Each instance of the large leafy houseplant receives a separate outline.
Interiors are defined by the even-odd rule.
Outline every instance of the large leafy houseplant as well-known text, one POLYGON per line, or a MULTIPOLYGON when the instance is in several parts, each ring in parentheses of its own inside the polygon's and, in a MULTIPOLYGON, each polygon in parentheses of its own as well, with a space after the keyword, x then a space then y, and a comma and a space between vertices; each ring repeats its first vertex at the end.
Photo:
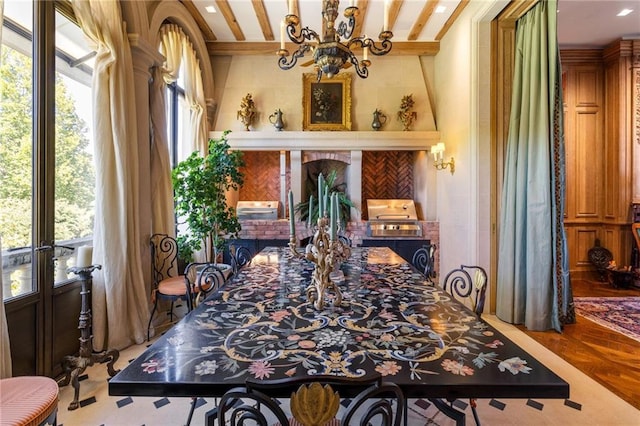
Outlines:
POLYGON ((177 218, 187 224, 188 229, 179 232, 178 239, 181 255, 185 260, 191 260, 193 252, 204 249, 207 261, 214 262, 224 248, 227 238, 236 238, 241 227, 234 208, 226 203, 226 191, 236 190, 243 185, 244 177, 240 170, 244 165, 241 151, 231 151, 227 139, 228 129, 220 138, 209 140, 207 155, 203 157, 196 151, 176 166, 172 173, 177 218))

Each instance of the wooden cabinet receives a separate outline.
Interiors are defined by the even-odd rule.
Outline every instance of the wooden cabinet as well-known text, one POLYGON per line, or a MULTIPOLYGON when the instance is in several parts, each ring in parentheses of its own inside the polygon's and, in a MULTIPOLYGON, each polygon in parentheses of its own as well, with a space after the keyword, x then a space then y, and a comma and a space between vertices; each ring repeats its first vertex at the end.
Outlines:
POLYGON ((573 275, 592 274, 593 268, 587 257, 587 251, 599 240, 601 245, 611 251, 617 265, 630 265, 632 244, 630 228, 634 186, 640 167, 636 159, 634 177, 634 155, 631 133, 637 114, 632 113, 632 96, 639 96, 640 88, 632 86, 634 72, 631 63, 632 41, 621 40, 602 50, 562 50, 561 55, 563 82, 567 180, 565 220, 569 250, 570 271, 573 275))

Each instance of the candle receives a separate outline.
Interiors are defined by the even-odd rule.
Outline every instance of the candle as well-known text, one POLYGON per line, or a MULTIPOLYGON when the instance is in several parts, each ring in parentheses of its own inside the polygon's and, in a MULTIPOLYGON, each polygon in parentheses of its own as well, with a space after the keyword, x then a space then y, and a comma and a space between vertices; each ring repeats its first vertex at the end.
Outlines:
POLYGON ((294 0, 289 0, 288 6, 289 12, 290 15, 294 14, 294 10, 293 12, 294 6, 294 0))
POLYGON ((312 218, 313 214, 313 196, 312 194, 309 198, 308 209, 308 225, 310 228, 313 224, 312 218))
POLYGON ((388 31, 389 27, 389 0, 385 0, 384 5, 384 20, 383 31, 388 31))
POLYGON ((330 221, 330 240, 334 241, 336 239, 337 219, 335 206, 336 208, 336 193, 333 193, 331 196, 330 213, 329 211, 330 221))
POLYGON ((367 46, 366 45, 363 49, 363 59, 364 61, 368 60, 368 50, 369 50, 367 46))
MULTIPOLYGON (((338 230, 340 227, 340 206, 338 193, 336 191, 335 196, 335 212, 334 212, 336 219, 336 226, 338 230)), ((336 238, 337 236, 337 229, 336 231, 336 238)))
POLYGON ((324 216, 328 216, 332 213, 328 210, 329 204, 329 190, 328 186, 325 186, 323 196, 323 212, 324 216))
POLYGON ((280 47, 283 51, 285 48, 285 23, 283 19, 280 24, 280 34, 281 42, 280 47))
POLYGON ((318 218, 321 218, 323 215, 323 176, 321 172, 318 177, 318 200, 319 204, 318 209, 318 218))
POLYGON ((78 252, 77 251, 76 267, 82 268, 90 266, 92 263, 92 246, 81 246, 77 248, 78 252))
POLYGON ((291 236, 295 236, 295 218, 293 200, 293 194, 291 190, 289 190, 288 195, 289 210, 290 222, 290 234, 291 236))

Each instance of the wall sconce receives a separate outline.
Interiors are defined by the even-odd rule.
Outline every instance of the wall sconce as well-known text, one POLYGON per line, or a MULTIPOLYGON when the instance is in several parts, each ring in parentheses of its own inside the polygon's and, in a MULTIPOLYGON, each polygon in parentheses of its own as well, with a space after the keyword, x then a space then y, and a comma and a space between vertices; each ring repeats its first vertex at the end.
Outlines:
POLYGON ((455 168, 455 162, 453 156, 449 162, 444 162, 443 157, 444 157, 445 143, 440 142, 431 148, 431 152, 434 158, 434 165, 437 170, 444 170, 449 166, 451 174, 454 174, 455 168))

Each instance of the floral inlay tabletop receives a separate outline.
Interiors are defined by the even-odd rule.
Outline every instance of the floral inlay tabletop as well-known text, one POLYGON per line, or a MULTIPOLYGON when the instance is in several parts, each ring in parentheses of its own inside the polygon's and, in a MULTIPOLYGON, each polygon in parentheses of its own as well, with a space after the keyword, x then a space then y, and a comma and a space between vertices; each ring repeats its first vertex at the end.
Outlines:
POLYGON ((568 384, 439 288, 430 284, 418 271, 386 247, 353 248, 351 257, 340 266, 345 278, 339 283, 343 296, 343 303, 337 308, 328 303, 324 310, 318 312, 305 298, 313 266, 309 261, 296 258, 284 247, 268 247, 260 253, 219 291, 208 298, 111 380, 109 386, 111 395, 219 396, 231 387, 242 385, 246 379, 275 379, 301 375, 328 374, 349 377, 359 377, 375 372, 400 385, 408 396, 439 397, 479 397, 568 396, 568 384))

